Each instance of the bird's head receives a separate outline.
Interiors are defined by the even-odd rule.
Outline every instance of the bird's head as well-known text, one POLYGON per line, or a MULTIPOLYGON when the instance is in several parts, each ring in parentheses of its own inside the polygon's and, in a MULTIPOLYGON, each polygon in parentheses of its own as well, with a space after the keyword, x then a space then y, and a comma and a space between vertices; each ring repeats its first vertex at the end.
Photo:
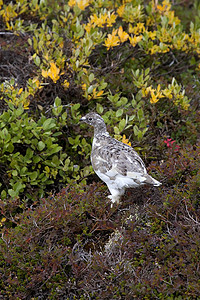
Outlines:
POLYGON ((99 115, 96 113, 91 112, 87 114, 80 119, 80 121, 84 122, 94 127, 99 125, 103 123, 105 124, 103 118, 99 115))
POLYGON ((84 122, 94 127, 95 131, 107 131, 105 123, 102 117, 96 113, 92 112, 91 112, 87 114, 80 119, 80 121, 84 122))

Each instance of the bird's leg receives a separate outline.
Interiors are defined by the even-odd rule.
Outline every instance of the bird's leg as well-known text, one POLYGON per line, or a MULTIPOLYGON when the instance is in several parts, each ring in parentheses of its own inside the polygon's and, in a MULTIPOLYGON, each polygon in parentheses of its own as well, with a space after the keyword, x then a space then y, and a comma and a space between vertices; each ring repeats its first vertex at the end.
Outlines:
POLYGON ((117 202, 118 203, 119 203, 120 197, 121 196, 117 196, 109 195, 108 197, 111 201, 113 203, 117 202))
POLYGON ((114 203, 120 204, 118 203, 120 203, 120 199, 121 193, 123 191, 119 191, 119 190, 108 187, 111 193, 112 194, 107 197, 111 200, 111 207, 112 207, 114 203))

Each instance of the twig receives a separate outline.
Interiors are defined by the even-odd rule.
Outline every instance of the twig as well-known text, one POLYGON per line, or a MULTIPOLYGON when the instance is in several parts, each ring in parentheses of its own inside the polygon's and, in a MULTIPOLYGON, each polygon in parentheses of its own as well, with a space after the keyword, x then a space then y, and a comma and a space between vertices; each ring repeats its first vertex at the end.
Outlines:
POLYGON ((0 35, 15 35, 15 33, 11 32, 0 32, 0 35))

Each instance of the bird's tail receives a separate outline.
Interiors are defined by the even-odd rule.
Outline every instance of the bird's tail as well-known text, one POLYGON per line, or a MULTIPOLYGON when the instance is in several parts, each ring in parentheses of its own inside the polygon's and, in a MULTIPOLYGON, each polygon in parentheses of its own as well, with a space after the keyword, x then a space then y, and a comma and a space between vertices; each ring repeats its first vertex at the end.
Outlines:
POLYGON ((146 181, 145 179, 144 183, 149 184, 155 186, 159 186, 163 184, 149 175, 147 174, 145 175, 146 181))

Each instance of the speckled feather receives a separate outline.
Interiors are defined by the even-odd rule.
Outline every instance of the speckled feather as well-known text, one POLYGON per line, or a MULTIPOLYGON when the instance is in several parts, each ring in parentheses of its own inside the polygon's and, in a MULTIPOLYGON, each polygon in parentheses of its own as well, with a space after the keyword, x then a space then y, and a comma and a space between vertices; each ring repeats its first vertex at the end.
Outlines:
POLYGON ((127 176, 127 172, 135 172, 146 173, 146 169, 142 160, 139 156, 135 150, 129 146, 119 141, 114 139, 110 136, 97 134, 94 138, 91 156, 91 159, 94 170, 102 170, 102 172, 106 172, 110 170, 115 163, 116 168, 119 173, 124 176, 127 176))
POLYGON ((95 113, 89 113, 80 120, 94 127, 94 137, 92 146, 91 161, 93 168, 96 173, 107 185, 111 193, 109 197, 113 202, 119 202, 120 196, 124 194, 126 188, 130 188, 146 184, 157 186, 162 184, 156 180, 149 175, 147 173, 144 163, 140 157, 135 150, 131 147, 111 137, 107 131, 106 126, 103 119, 99 115, 95 113))

